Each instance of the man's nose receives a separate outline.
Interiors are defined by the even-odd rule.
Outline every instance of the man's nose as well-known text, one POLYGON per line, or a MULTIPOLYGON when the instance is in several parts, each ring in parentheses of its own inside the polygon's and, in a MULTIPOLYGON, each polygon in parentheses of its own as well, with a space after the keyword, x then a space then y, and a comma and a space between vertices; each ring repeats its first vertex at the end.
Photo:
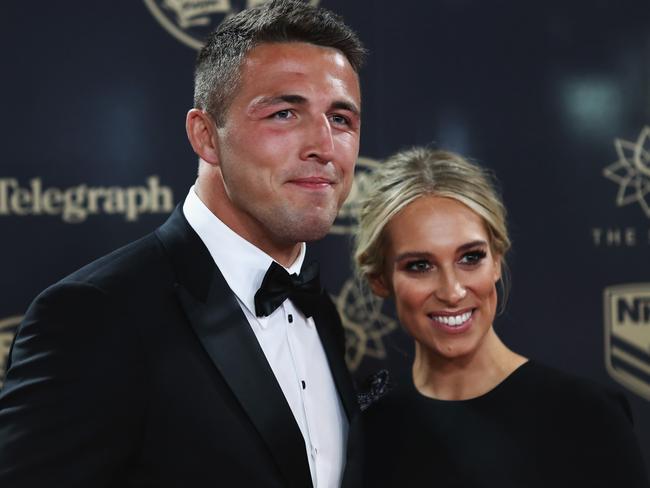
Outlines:
POLYGON ((309 128, 307 132, 303 151, 302 158, 306 160, 316 160, 324 164, 333 160, 335 155, 334 152, 334 142, 331 124, 329 119, 325 113, 310 121, 309 128))

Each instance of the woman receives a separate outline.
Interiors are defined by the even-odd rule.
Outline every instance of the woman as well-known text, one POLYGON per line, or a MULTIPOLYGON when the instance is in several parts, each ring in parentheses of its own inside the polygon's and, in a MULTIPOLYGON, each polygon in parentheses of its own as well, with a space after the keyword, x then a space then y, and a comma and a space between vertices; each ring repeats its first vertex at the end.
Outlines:
POLYGON ((398 386, 388 395, 369 407, 365 413, 367 457, 366 485, 373 488, 382 486, 489 487, 648 487, 645 470, 631 426, 629 407, 624 398, 607 392, 594 385, 539 364, 509 349, 497 336, 493 324, 498 302, 505 300, 505 289, 499 298, 497 287, 502 285, 506 269, 505 256, 510 246, 504 208, 487 172, 453 153, 417 148, 395 155, 375 172, 368 197, 362 205, 355 257, 360 271, 378 297, 393 297, 400 322, 416 343, 411 382, 398 386))

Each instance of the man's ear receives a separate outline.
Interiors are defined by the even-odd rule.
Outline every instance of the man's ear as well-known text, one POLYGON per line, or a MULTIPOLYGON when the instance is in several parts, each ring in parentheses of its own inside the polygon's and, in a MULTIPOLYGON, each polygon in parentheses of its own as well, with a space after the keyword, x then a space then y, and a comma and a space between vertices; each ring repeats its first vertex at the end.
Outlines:
POLYGON ((374 294, 382 298, 388 298, 391 294, 391 289, 387 284, 383 274, 377 273, 378 274, 369 275, 368 278, 369 284, 371 289, 374 294))
POLYGON ((216 126, 211 116, 207 112, 194 108, 188 111, 186 119, 186 130, 188 138, 195 153, 203 160, 212 165, 219 165, 218 148, 218 139, 216 126))

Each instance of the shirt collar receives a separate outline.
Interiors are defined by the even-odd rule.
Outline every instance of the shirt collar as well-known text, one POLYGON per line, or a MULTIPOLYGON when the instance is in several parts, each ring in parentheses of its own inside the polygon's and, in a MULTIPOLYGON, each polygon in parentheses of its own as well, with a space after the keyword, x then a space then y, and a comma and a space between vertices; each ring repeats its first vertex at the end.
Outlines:
MULTIPOLYGON (((261 284, 265 274, 273 260, 270 256, 236 233, 211 212, 198 196, 192 185, 183 205, 183 212, 188 222, 204 243, 218 268, 229 286, 245 307, 255 316, 254 296, 261 284)), ((291 274, 300 272, 305 256, 306 245, 302 243, 298 257, 289 268, 285 268, 291 274)))

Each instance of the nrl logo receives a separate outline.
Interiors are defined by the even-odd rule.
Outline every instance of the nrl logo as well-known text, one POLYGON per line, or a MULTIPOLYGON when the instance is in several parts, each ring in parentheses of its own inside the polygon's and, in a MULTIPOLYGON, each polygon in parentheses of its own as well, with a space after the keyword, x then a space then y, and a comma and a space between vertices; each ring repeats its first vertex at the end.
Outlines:
POLYGON ((641 132, 636 142, 616 139, 614 143, 618 157, 617 161, 603 170, 603 175, 619 185, 616 201, 618 207, 637 202, 643 210, 646 216, 650 218, 650 172, 650 126, 646 126, 641 132))
MULTIPOLYGON (((156 19, 170 34, 188 46, 197 50, 201 48, 207 35, 211 32, 226 18, 244 9, 256 6, 265 3, 270 0, 144 0, 145 4, 156 19)), ((317 6, 320 0, 309 0, 309 4, 317 6)))
POLYGON ((616 285, 606 288, 604 292, 605 328, 605 359, 607 370, 611 377, 621 384, 642 397, 650 401, 650 283, 616 285))
POLYGON ((2 388, 6 370, 10 347, 17 328, 22 319, 22 316, 13 316, 0 320, 0 389, 2 388))

